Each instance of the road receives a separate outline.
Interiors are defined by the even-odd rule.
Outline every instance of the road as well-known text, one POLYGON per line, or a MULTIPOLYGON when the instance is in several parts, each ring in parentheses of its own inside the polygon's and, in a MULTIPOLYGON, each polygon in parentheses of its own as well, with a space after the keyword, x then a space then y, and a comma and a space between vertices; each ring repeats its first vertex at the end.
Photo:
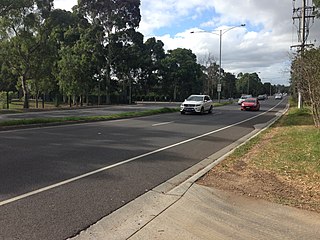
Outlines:
POLYGON ((262 103, 260 112, 241 112, 238 105, 230 105, 214 109, 213 114, 197 115, 181 115, 177 113, 164 114, 130 119, 62 126, 8 131, 0 132, 0 239, 64 239, 73 236, 112 212, 158 185, 173 177, 252 131, 255 125, 267 122, 274 117, 277 112, 286 107, 286 99, 279 101, 270 99, 262 103))

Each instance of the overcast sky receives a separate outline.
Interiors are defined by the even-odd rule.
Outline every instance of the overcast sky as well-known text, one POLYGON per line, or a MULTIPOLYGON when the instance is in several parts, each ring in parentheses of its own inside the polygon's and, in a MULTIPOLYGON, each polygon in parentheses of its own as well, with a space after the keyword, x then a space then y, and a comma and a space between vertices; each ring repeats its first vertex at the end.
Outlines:
MULTIPOLYGON (((270 82, 274 84, 289 84, 290 57, 296 50, 289 47, 298 44, 297 29, 298 21, 293 24, 292 16, 293 10, 293 2, 296 2, 296 7, 300 7, 302 0, 244 0, 240 1, 236 0, 141 0, 141 13, 142 19, 138 30, 144 35, 146 40, 151 36, 164 42, 166 50, 178 48, 185 48, 190 49, 197 55, 199 64, 210 56, 219 63, 219 34, 222 29, 222 68, 227 71, 236 74, 240 72, 258 72, 262 82, 270 82), (246 27, 238 27, 226 32, 230 27, 239 26, 244 23, 246 27), (191 35, 191 31, 197 32, 191 35), (199 31, 208 31, 206 33, 199 31)), ((308 41, 313 43, 320 40, 320 19, 316 19, 310 29, 308 41)), ((62 8, 68 10, 77 3, 77 0, 54 0, 55 8, 62 8)), ((307 0, 310 4, 311 0, 307 0)))

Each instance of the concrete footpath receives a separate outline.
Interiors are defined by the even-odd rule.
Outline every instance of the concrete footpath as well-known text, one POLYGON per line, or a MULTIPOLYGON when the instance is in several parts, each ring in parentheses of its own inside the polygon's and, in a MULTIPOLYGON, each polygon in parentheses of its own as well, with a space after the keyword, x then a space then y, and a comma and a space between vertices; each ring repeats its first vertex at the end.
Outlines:
POLYGON ((320 214, 252 198, 237 195, 197 184, 196 181, 213 167, 220 162, 238 146, 254 136, 274 122, 276 119, 266 125, 256 126, 256 130, 234 143, 209 157, 198 164, 141 196, 112 213, 82 232, 71 240, 121 240, 128 239, 133 240, 166 239, 184 240, 189 239, 261 239, 320 240, 320 214))
POLYGON ((166 239, 247 239, 288 239, 307 240, 320 239, 320 214, 272 203, 262 200, 240 196, 230 193, 199 185, 195 183, 190 185, 188 181, 175 188, 167 193, 161 192, 161 189, 155 189, 135 200, 111 214, 81 233, 73 239, 82 240, 128 239, 133 240, 166 239))

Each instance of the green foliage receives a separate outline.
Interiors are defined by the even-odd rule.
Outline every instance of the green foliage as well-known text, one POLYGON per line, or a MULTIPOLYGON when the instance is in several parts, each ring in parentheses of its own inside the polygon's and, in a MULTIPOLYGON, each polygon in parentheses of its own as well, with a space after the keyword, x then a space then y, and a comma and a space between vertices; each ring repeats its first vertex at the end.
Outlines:
POLYGON ((242 74, 239 74, 239 78, 236 84, 236 86, 238 93, 245 94, 250 94, 254 96, 256 96, 260 94, 266 94, 265 89, 257 73, 246 73, 242 74))
POLYGON ((296 56, 292 64, 291 69, 291 76, 294 87, 295 85, 299 89, 303 96, 305 103, 311 106, 314 123, 316 127, 320 127, 320 80, 319 82, 320 76, 320 48, 315 49, 306 50, 300 55, 296 56))
POLYGON ((11 68, 13 74, 17 75, 21 80, 25 100, 24 107, 29 108, 29 89, 27 85, 27 80, 33 78, 37 68, 42 68, 34 62, 39 58, 41 47, 45 47, 43 44, 47 38, 47 30, 45 27, 45 21, 48 16, 54 0, 41 1, 23 0, 18 0, 13 3, 10 1, 1 2, 0 8, 3 13, 0 20, 0 32, 6 35, 3 40, 7 50, 5 59, 1 59, 11 68))
POLYGON ((284 117, 279 120, 279 124, 280 124, 283 126, 289 126, 308 125, 313 125, 312 117, 312 113, 310 109, 311 108, 305 108, 299 109, 295 107, 292 107, 285 117, 284 117))
POLYGON ((317 17, 319 18, 320 16, 320 0, 313 0, 313 3, 316 8, 315 12, 317 17))
POLYGON ((195 54, 193 54, 191 50, 179 48, 174 50, 169 50, 167 55, 162 62, 163 80, 162 84, 164 93, 168 93, 173 101, 180 101, 184 99, 188 96, 193 93, 199 93, 203 91, 202 82, 200 81, 201 73, 201 68, 199 64, 197 64, 195 54))

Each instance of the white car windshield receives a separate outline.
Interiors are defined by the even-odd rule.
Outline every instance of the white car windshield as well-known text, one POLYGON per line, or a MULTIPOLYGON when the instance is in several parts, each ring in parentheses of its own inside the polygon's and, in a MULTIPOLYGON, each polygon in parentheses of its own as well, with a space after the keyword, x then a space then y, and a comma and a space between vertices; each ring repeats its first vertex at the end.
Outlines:
POLYGON ((199 96, 190 96, 185 100, 190 101, 203 101, 203 97, 199 96))

